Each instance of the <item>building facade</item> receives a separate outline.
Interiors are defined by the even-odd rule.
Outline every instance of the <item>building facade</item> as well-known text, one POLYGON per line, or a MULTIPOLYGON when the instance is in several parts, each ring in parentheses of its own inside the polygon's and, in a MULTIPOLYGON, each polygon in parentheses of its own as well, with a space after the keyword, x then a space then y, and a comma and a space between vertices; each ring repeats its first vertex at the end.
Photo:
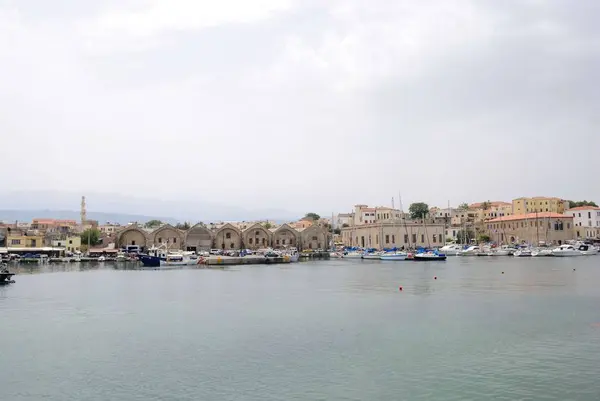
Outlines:
POLYGON ((9 248, 13 247, 20 248, 29 248, 44 247, 44 237, 40 235, 26 235, 22 233, 10 233, 7 235, 6 246, 9 248))
POLYGON ((566 214, 573 217, 574 233, 576 238, 583 239, 600 238, 600 207, 583 206, 570 209, 567 210, 566 214))
POLYGON ((487 233, 492 240, 500 244, 522 243, 535 244, 541 243, 550 244, 561 244, 566 241, 574 239, 573 216, 562 214, 546 212, 534 213, 513 215, 490 220, 486 222, 487 233))
POLYGON ((559 198, 553 197, 530 197, 532 198, 523 197, 512 200, 512 205, 513 215, 520 215, 537 212, 539 213, 546 212, 560 214, 564 214, 569 207, 569 202, 559 198))
POLYGON ((395 222, 391 223, 382 223, 366 224, 358 226, 349 227, 341 229, 341 240, 344 246, 381 249, 394 247, 399 248, 410 249, 418 247, 442 247, 445 243, 445 225, 437 223, 427 223, 423 224, 419 222, 395 222))

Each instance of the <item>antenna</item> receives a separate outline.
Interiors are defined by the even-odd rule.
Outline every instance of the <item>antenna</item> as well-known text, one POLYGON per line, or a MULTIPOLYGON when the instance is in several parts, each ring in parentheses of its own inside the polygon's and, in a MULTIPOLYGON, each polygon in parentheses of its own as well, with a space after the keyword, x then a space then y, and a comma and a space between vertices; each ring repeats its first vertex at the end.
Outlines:
POLYGON ((81 225, 84 226, 87 220, 86 203, 85 196, 82 196, 81 201, 81 209, 80 213, 81 221, 81 225))

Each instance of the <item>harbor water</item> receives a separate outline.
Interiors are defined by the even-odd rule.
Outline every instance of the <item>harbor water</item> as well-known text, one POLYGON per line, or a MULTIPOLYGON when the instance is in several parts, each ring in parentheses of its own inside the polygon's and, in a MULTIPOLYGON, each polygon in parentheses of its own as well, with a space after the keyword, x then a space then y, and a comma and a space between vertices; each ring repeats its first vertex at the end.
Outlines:
POLYGON ((0 287, 0 401, 210 400, 221 401, 316 400, 340 401, 363 400, 564 400, 598 401, 600 392, 600 257, 558 258, 493 258, 463 257, 440 262, 389 262, 350 260, 332 260, 279 265, 157 271, 132 270, 114 265, 59 265, 19 267, 16 283, 0 287))

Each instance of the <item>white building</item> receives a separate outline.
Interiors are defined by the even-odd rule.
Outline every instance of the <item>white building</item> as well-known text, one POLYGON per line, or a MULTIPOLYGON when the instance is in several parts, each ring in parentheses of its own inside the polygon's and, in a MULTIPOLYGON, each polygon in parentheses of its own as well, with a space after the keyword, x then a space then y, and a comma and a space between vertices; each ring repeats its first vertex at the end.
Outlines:
POLYGON ((370 207, 367 205, 355 205, 353 214, 354 226, 358 226, 366 224, 374 224, 378 223, 399 221, 403 215, 400 210, 384 206, 374 207, 370 207))
POLYGON ((576 238, 595 238, 600 236, 600 207, 585 206, 568 209, 565 214, 573 217, 573 224, 576 238))

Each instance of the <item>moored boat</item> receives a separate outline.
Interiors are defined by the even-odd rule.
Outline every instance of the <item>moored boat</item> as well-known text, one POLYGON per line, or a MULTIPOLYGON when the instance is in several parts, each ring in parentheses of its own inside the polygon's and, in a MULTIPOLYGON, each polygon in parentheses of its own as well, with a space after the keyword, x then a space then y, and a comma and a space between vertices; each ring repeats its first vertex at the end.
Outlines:
POLYGON ((418 253, 413 256, 412 260, 417 261, 442 261, 446 260, 447 256, 444 254, 433 251, 427 251, 429 252, 418 253))
POLYGON ((14 283, 14 279, 13 281, 12 278, 14 275, 13 273, 10 273, 6 266, 3 266, 0 271, 0 285, 14 283))
POLYGON ((463 246, 459 244, 447 244, 439 249, 440 252, 445 254, 447 256, 458 256, 463 249, 463 246))
POLYGON ((381 252, 368 252, 363 254, 362 259, 371 260, 380 260, 381 252))
POLYGON ((140 254, 139 259, 142 263, 144 267, 160 268, 165 267, 173 267, 191 265, 196 264, 197 260, 191 259, 189 255, 174 252, 172 253, 168 252, 165 247, 158 248, 153 246, 153 247, 149 249, 147 254, 140 254))
POLYGON ((383 253, 379 256, 380 260, 387 261, 402 261, 407 259, 408 254, 404 252, 397 251, 395 252, 387 252, 383 253))
POLYGON ((597 255, 599 251, 598 250, 595 246, 587 244, 580 244, 578 248, 576 249, 583 255, 597 255))
POLYGON ((532 249, 528 248, 522 248, 518 250, 514 253, 515 258, 516 257, 531 257, 533 252, 532 249))
POLYGON ((480 247, 478 246, 469 246, 468 248, 461 251, 460 251, 459 255, 462 256, 476 256, 480 251, 480 247))
POLYGON ((567 257, 582 256, 582 253, 578 250, 572 245, 568 244, 564 244, 562 245, 561 245, 557 248, 553 249, 552 252, 553 256, 558 257, 567 257))

